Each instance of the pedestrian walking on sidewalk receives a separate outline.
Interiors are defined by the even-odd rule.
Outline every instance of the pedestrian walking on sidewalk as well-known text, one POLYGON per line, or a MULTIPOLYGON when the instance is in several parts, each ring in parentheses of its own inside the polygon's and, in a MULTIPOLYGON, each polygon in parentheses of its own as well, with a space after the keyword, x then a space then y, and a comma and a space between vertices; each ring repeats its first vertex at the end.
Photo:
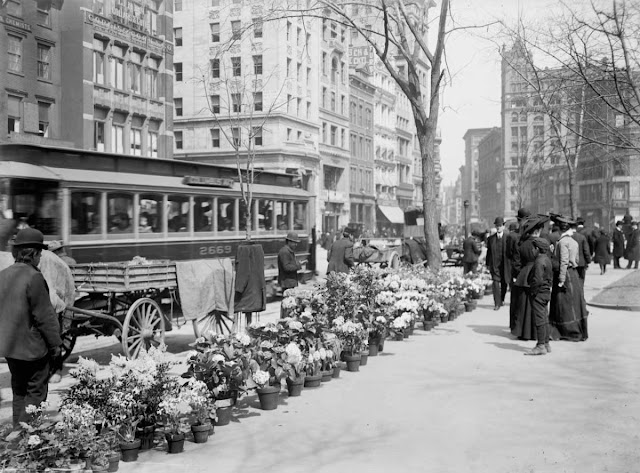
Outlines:
POLYGON ((605 274, 607 265, 611 263, 611 258, 610 239, 608 235, 605 231, 601 231, 596 241, 595 245, 594 256, 594 260, 600 267, 601 275, 605 274))
POLYGON ((486 265, 488 268, 492 278, 492 288, 494 303, 494 310, 498 310, 504 303, 508 285, 511 279, 511 267, 509 259, 507 256, 507 239, 504 230, 504 221, 502 217, 497 217, 494 222, 496 233, 490 236, 487 241, 486 265))
POLYGON ((463 273, 475 272, 477 269, 479 258, 482 252, 482 247, 479 232, 474 230, 468 238, 463 242, 463 273))
POLYGON ((612 237, 613 245, 613 259, 614 269, 620 269, 620 258, 624 256, 625 250, 625 238, 622 229, 624 222, 622 221, 617 221, 613 233, 612 237))
POLYGON ((553 278, 552 264, 549 255, 550 245, 547 239, 539 237, 533 239, 532 244, 536 257, 529 278, 528 296, 536 328, 537 344, 533 349, 525 353, 525 355, 543 355, 551 352, 550 342, 550 333, 548 313, 548 305, 550 301, 553 278))
POLYGON ((555 248, 555 258, 558 262, 558 269, 554 271, 554 280, 553 284, 549 318, 551 327, 551 336, 554 340, 587 341, 588 335, 587 318, 588 314, 583 292, 583 285, 577 273, 578 257, 578 244, 572 237, 571 221, 563 217, 555 217, 562 234, 555 248))
POLYGON ((638 221, 633 221, 631 225, 632 231, 628 239, 627 246, 627 255, 626 257, 628 261, 627 269, 631 269, 633 263, 634 265, 633 269, 638 269, 640 261, 640 231, 638 228, 638 221))
POLYGON ((340 239, 335 241, 328 253, 327 259, 328 263, 327 274, 334 272, 348 273, 355 263, 353 252, 353 243, 351 239, 351 234, 346 228, 343 232, 343 237, 340 239))
POLYGON ((0 356, 5 357, 11 374, 11 385, 13 393, 13 425, 17 426, 21 422, 30 420, 25 408, 30 405, 38 406, 47 399, 51 363, 60 356, 62 342, 58 319, 49 297, 49 289, 43 275, 38 269, 42 250, 48 248, 43 242, 43 236, 40 231, 28 227, 19 231, 14 242, 12 251, 15 261, 13 265, 0 272, 0 356))

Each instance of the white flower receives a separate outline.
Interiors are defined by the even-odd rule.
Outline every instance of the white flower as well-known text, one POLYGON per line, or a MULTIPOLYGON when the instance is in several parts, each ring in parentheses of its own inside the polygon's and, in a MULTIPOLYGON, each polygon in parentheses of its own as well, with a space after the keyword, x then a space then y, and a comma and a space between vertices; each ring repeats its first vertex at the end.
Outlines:
POLYGON ((319 351, 315 351, 313 354, 313 357, 314 361, 319 361, 321 358, 320 352, 319 351))
POLYGON ((223 355, 219 354, 214 354, 211 359, 213 363, 217 364, 219 363, 223 363, 225 362, 225 358, 223 355))
POLYGON ((301 331, 303 330, 303 324, 300 322, 296 320, 292 320, 288 322, 289 329, 301 331))
POLYGON ((249 346, 247 345, 251 344, 251 339, 249 335, 245 333, 237 333, 235 336, 238 341, 244 346, 249 346))
POLYGON ((285 347, 285 351, 287 355, 287 363, 295 365, 301 362, 302 358, 302 354, 300 349, 296 343, 291 342, 285 347))
POLYGON ((40 445, 42 442, 41 438, 37 435, 30 435, 28 441, 28 445, 31 446, 31 447, 40 445))
POLYGON ((325 349, 324 348, 320 348, 318 352, 321 360, 325 360, 327 357, 327 353, 325 349))
POLYGON ((269 381, 270 377, 269 373, 264 371, 259 370, 254 373, 253 372, 252 378, 254 382, 260 386, 262 386, 266 385, 269 381))

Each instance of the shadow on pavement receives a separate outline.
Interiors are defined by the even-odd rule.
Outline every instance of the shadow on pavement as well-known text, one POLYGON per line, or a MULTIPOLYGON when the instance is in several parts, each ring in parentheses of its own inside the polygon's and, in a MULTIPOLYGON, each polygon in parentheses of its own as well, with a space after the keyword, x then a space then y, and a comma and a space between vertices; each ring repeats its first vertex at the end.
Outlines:
POLYGON ((508 338, 513 338, 512 334, 508 328, 503 326, 487 325, 469 325, 468 327, 472 329, 475 332, 481 334, 497 336, 508 338))
POLYGON ((501 349, 516 351, 520 352, 524 352, 528 351, 528 350, 533 347, 524 347, 519 345, 515 343, 511 343, 491 342, 487 342, 487 344, 493 345, 501 349))

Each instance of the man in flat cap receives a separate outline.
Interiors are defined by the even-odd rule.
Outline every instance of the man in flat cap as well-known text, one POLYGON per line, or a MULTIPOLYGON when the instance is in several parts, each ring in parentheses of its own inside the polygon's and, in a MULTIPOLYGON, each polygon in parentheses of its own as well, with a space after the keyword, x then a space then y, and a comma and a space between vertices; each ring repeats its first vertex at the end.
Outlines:
POLYGON ((546 238, 537 237, 532 240, 533 251, 536 256, 534 261, 532 270, 529 275, 529 281, 528 296, 535 325, 537 342, 535 347, 531 350, 525 353, 525 355, 544 355, 551 352, 550 343, 550 332, 548 312, 547 307, 551 297, 551 291, 553 280, 553 274, 551 261, 548 255, 551 246, 546 238))
POLYGON ((494 310, 498 310, 503 305, 509 282, 511 281, 511 265, 507 253, 508 244, 504 229, 505 229, 503 217, 497 217, 494 222, 496 232, 489 237, 487 241, 486 265, 492 277, 492 287, 494 303, 494 310))
POLYGON ((12 251, 16 263, 0 272, 0 356, 5 357, 11 374, 11 385, 13 393, 13 426, 29 421, 26 406, 32 405, 37 407, 47 399, 51 362, 60 356, 62 342, 58 319, 50 300, 48 285, 38 268, 42 250, 48 248, 43 242, 43 234, 36 229, 27 227, 17 232, 12 251))

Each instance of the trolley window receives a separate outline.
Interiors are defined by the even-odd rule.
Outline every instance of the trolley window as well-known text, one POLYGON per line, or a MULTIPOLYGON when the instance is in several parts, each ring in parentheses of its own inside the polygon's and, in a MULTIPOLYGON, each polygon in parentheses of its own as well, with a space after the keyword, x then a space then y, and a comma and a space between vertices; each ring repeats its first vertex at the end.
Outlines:
POLYGON ((294 230, 305 230, 307 227, 307 203, 302 201, 296 201, 294 204, 294 230))
POLYGON ((138 226, 139 238, 148 238, 152 236, 151 234, 160 234, 164 230, 162 229, 163 215, 162 208, 163 196, 159 194, 140 194, 139 199, 139 219, 138 226))
POLYGON ((235 231, 235 210, 236 200, 229 198, 218 198, 218 232, 231 231, 235 231))
POLYGON ((194 202, 194 232, 213 232, 213 199, 206 197, 195 197, 194 202))
POLYGON ((129 238, 133 233, 132 221, 133 207, 133 199, 132 195, 123 193, 109 193, 107 198, 108 224, 108 232, 110 237, 118 238, 118 235, 126 234, 129 238))
POLYGON ((189 216, 189 198, 185 196, 171 195, 168 199, 168 231, 171 233, 182 232, 186 232, 190 229, 188 228, 189 216))
POLYGON ((273 213, 274 201, 265 199, 260 199, 258 202, 258 224, 259 230, 269 231, 273 230, 273 213))
POLYGON ((71 235, 101 235, 100 202, 101 194, 96 192, 74 191, 71 195, 71 235))
POLYGON ((17 223, 18 229, 28 226, 38 229, 44 234, 45 240, 58 239, 60 231, 60 210, 58 202, 58 186, 56 182, 22 179, 12 179, 11 184, 11 197, 10 208, 17 223))
POLYGON ((277 200, 275 210, 277 230, 290 230, 289 225, 289 202, 283 201, 278 201, 277 200))

